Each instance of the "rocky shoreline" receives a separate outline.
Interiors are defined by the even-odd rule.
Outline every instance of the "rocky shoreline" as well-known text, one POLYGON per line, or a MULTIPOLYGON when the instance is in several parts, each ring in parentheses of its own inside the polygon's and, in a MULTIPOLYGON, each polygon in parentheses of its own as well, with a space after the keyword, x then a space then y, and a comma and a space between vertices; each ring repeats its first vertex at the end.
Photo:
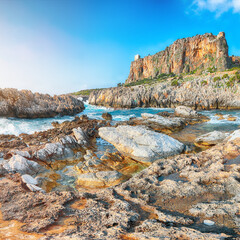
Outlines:
POLYGON ((37 132, 31 135, 23 134, 19 136, 5 135, 0 135, 0 150, 1 154, 0 167, 0 237, 14 239, 15 234, 20 237, 27 236, 31 239, 146 239, 238 239, 240 232, 240 198, 240 171, 239 167, 240 145, 240 130, 227 133, 213 132, 195 139, 195 143, 204 146, 208 145, 208 149, 197 153, 186 145, 171 137, 172 133, 176 133, 190 124, 201 123, 209 119, 188 108, 182 106, 177 108, 173 114, 163 113, 156 115, 143 113, 141 118, 135 118, 114 125, 109 114, 102 115, 109 120, 98 120, 90 119, 86 116, 77 117, 72 121, 66 121, 62 123, 53 122, 53 128, 42 132, 37 132), (95 152, 97 139, 101 137, 115 146, 117 151, 113 152, 106 150, 102 157, 97 156, 95 152), (63 174, 67 180, 67 185, 61 185, 63 174))
POLYGON ((158 82, 157 80, 151 84, 145 84, 127 87, 125 86, 92 91, 89 97, 89 103, 94 105, 118 108, 154 107, 167 108, 173 108, 184 105, 199 110, 224 109, 228 110, 235 109, 240 109, 240 104, 239 83, 229 82, 230 75, 222 73, 219 78, 215 75, 187 76, 182 79, 176 80, 170 79, 158 82), (173 80, 175 84, 172 84, 173 80))
POLYGON ((6 117, 27 118, 31 119, 36 118, 49 118, 54 117, 58 115, 62 116, 67 115, 76 115, 84 110, 84 106, 83 102, 74 97, 67 95, 56 96, 56 95, 52 97, 47 94, 33 93, 31 91, 27 90, 18 91, 17 89, 10 89, 0 89, 0 117, 6 117))

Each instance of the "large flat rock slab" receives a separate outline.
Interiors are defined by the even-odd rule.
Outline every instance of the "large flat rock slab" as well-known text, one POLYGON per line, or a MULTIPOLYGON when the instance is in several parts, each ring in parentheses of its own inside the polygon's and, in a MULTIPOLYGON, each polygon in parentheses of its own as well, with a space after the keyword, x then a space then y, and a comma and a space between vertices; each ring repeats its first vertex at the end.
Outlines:
POLYGON ((115 128, 113 127, 104 127, 99 129, 99 135, 104 139, 115 146, 119 152, 126 156, 128 156, 138 161, 145 162, 153 162, 158 159, 163 158, 181 153, 184 148, 184 144, 164 134, 163 134, 148 130, 141 126, 119 126, 115 128))

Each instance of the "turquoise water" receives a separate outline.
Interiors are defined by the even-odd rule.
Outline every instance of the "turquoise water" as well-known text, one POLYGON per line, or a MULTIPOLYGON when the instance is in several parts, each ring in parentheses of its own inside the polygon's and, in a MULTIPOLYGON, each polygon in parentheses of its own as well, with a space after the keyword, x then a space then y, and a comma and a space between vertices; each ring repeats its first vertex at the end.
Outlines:
MULTIPOLYGON (((72 120, 75 118, 72 116, 65 116, 63 117, 58 117, 46 119, 26 119, 4 118, 0 118, 0 134, 13 134, 18 135, 22 133, 26 133, 30 134, 36 131, 41 131, 46 130, 52 128, 51 122, 55 121, 62 122, 68 120, 72 120)), ((132 117, 140 117, 142 113, 150 113, 155 114, 159 112, 166 111, 173 112, 173 109, 159 108, 143 108, 127 109, 115 110, 111 108, 93 106, 85 102, 85 110, 81 113, 77 115, 87 114, 89 118, 102 119, 101 115, 105 112, 111 113, 114 121, 122 121, 127 120, 132 117)), ((202 111, 201 113, 210 117, 212 119, 207 123, 194 126, 203 130, 207 132, 215 130, 226 131, 232 131, 239 128, 238 127, 240 124, 240 111, 222 111, 217 110, 213 111, 202 111), (217 120, 217 116, 213 116, 217 113, 222 113, 226 118, 229 114, 237 117, 237 121, 233 122, 225 120, 217 120)))

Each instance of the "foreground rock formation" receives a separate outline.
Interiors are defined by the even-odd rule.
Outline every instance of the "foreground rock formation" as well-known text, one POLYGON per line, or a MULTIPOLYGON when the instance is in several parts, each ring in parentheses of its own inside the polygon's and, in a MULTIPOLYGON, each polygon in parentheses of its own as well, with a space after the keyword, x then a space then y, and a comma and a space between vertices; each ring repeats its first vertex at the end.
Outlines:
MULTIPOLYGON (((240 224, 239 217, 240 171, 239 166, 240 144, 240 131, 237 130, 221 143, 206 151, 196 154, 186 154, 157 160, 152 165, 133 177, 129 180, 117 186, 96 191, 64 192, 54 192, 46 193, 40 192, 32 193, 22 184, 18 174, 14 174, 0 180, 0 200, 2 216, 0 220, 0 225, 6 226, 6 220, 11 223, 15 220, 22 222, 19 226, 22 231, 28 232, 29 238, 42 240, 59 239, 65 240, 70 239, 132 239, 137 240, 150 239, 236 239, 239 235, 240 224), (213 223, 212 227, 204 224, 204 223, 213 223)), ((9 227, 0 228, 0 236, 3 238, 7 236, 14 236, 17 229, 9 227)))
POLYGON ((134 61, 131 64, 129 76, 125 83, 129 83, 137 81, 146 78, 156 78, 163 73, 167 74, 172 73, 178 74, 183 73, 188 73, 198 69, 205 70, 209 68, 216 68, 221 71, 227 69, 230 65, 231 60, 228 55, 228 47, 227 42, 225 38, 225 33, 221 32, 216 36, 208 33, 201 35, 197 35, 193 37, 179 39, 172 44, 163 51, 156 53, 156 54, 147 56, 143 58, 138 58, 134 61))
POLYGON ((157 82, 150 85, 141 85, 129 87, 118 87, 94 91, 90 94, 89 101, 90 104, 117 108, 152 107, 173 108, 183 105, 196 109, 240 109, 240 89, 239 84, 229 85, 229 81, 228 77, 216 81, 213 76, 209 75, 207 76, 203 75, 199 76, 186 77, 182 80, 178 81, 176 86, 172 86, 171 79, 163 82, 157 82))
POLYGON ((84 110, 84 106, 83 102, 71 96, 66 95, 58 96, 51 97, 51 96, 47 94, 33 93, 31 91, 27 90, 18 91, 17 89, 0 89, 0 117, 6 117, 29 118, 46 118, 53 117, 57 115, 74 115, 83 111, 84 110))

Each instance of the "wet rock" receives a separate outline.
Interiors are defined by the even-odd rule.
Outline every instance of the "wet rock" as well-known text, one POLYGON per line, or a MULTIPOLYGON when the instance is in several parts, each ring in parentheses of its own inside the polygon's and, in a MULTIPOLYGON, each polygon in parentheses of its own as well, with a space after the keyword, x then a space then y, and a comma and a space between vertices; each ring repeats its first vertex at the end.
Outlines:
POLYGON ((104 139, 112 144, 117 148, 119 152, 134 159, 138 161, 148 162, 152 162, 158 159, 173 155, 178 154, 182 152, 184 148, 184 144, 183 144, 176 140, 166 135, 148 130, 142 127, 138 126, 118 126, 117 128, 111 127, 99 128, 99 135, 104 139))
POLYGON ((84 114, 82 115, 78 118, 82 121, 87 121, 88 120, 88 116, 84 114))
POLYGON ((50 124, 54 127, 55 127, 55 128, 60 126, 60 123, 58 121, 54 121, 50 124))
POLYGON ((226 133, 218 131, 215 131, 202 135, 195 140, 195 145, 200 146, 210 146, 215 145, 221 142, 225 139, 230 135, 230 133, 226 133))
MULTIPOLYGON (((159 239, 163 238, 170 239, 222 239, 226 238, 233 239, 238 237, 239 219, 240 169, 235 159, 229 159, 229 154, 232 154, 232 149, 236 149, 233 155, 240 156, 240 139, 235 132, 235 139, 231 141, 226 140, 208 150, 195 154, 184 154, 156 160, 153 164, 128 180, 113 187, 102 189, 81 189, 78 194, 73 197, 67 197, 65 192, 61 193, 53 192, 48 194, 39 192, 32 193, 24 189, 21 184, 5 178, 0 180, 0 201, 4 219, 15 219, 25 223, 21 230, 28 231, 39 231, 45 227, 43 239, 130 239, 159 239), (215 226, 204 226, 203 221, 207 219, 215 222, 215 226), (57 221, 58 216, 64 217, 57 221), (51 223, 51 229, 47 228, 51 223)), ((99 178, 104 182, 108 181, 110 176, 118 181, 118 174, 105 171, 98 171, 98 173, 86 173, 86 180, 99 178)), ((93 153, 88 150, 84 159, 89 165, 98 163, 93 153)), ((107 155, 100 160, 105 163, 107 155)))
POLYGON ((106 112, 102 114, 102 118, 109 121, 112 121, 112 115, 110 113, 106 112))
POLYGON ((214 115, 218 117, 218 120, 224 120, 225 119, 223 115, 224 114, 218 113, 214 115))
POLYGON ((141 126, 143 125, 155 131, 160 132, 167 134, 170 134, 176 131, 178 131, 184 128, 188 123, 185 119, 176 117, 169 114, 167 118, 164 113, 163 115, 158 114, 154 114, 144 113, 140 115, 142 116, 137 118, 132 118, 127 121, 117 123, 116 126, 123 125, 127 125, 136 126, 140 125, 141 126))
POLYGON ((83 156, 84 160, 85 161, 79 162, 76 166, 76 168, 79 173, 95 173, 99 171, 106 170, 112 170, 112 169, 104 165, 100 159, 90 150, 87 150, 85 155, 83 156))
POLYGON ((199 113, 198 115, 197 111, 193 110, 189 107, 183 106, 178 106, 177 108, 176 106, 174 113, 176 116, 187 117, 193 118, 197 118, 199 117, 199 113))
POLYGON ((0 89, 0 99, 1 103, 0 110, 0 116, 5 117, 30 118, 46 118, 53 117, 57 115, 73 115, 83 111, 84 107, 83 102, 71 96, 67 95, 56 96, 52 97, 47 94, 33 93, 28 90, 24 90, 18 91, 17 89, 13 89, 7 88, 9 89, 0 89))
POLYGON ((227 117, 227 120, 230 121, 236 121, 237 119, 238 118, 231 115, 227 117))
POLYGON ((186 125, 184 120, 180 118, 167 118, 157 115, 145 113, 141 114, 142 118, 150 125, 146 125, 155 130, 165 131, 167 130, 170 132, 172 132, 178 130, 183 129, 186 125))

